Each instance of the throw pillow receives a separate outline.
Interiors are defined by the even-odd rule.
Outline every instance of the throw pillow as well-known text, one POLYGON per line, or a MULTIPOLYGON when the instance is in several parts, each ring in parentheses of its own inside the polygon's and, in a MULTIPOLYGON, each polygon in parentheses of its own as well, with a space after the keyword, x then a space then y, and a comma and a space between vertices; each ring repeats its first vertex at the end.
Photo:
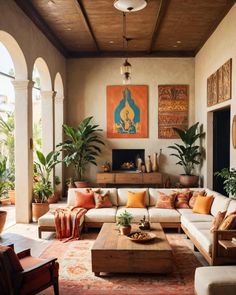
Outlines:
POLYGON ((236 229, 236 212, 234 212, 225 217, 223 221, 219 227, 218 229, 221 230, 225 230, 236 229))
POLYGON ((167 195, 163 193, 159 193, 159 197, 157 202, 156 205, 157 208, 170 209, 174 209, 175 207, 175 203, 176 195, 177 195, 174 191, 172 194, 168 195, 167 195))
POLYGON ((110 200, 110 195, 109 191, 108 191, 104 193, 101 191, 97 192, 94 193, 95 208, 105 208, 112 207, 112 204, 110 200))
POLYGON ((191 191, 189 190, 184 190, 186 191, 178 192, 177 193, 175 201, 175 208, 190 208, 189 205, 189 200, 191 196, 191 191))
POLYGON ((214 199, 213 196, 204 196, 198 195, 198 198, 197 196, 196 201, 192 210, 195 213, 205 214, 209 214, 210 212, 211 206, 214 199))
POLYGON ((214 218, 212 222, 212 227, 211 225, 210 231, 213 232, 217 230, 223 221, 225 217, 227 211, 221 212, 219 211, 215 217, 214 218))
POLYGON ((82 192, 76 191, 75 194, 75 203, 74 207, 79 207, 87 209, 90 209, 95 207, 94 197, 94 193, 92 191, 90 192, 82 192))
POLYGON ((198 195, 205 196, 205 190, 201 190, 203 191, 191 191, 191 197, 189 201, 189 206, 192 210, 193 208, 195 203, 198 195))
POLYGON ((128 195, 126 207, 129 208, 145 208, 145 200, 146 192, 144 191, 140 192, 136 192, 128 191, 128 195))

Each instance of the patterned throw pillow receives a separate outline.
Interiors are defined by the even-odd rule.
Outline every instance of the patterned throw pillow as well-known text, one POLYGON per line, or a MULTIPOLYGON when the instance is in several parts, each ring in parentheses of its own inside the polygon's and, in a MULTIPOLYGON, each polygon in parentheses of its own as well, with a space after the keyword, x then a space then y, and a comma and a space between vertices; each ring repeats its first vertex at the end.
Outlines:
POLYGON ((145 208, 145 201, 146 193, 145 191, 137 192, 128 191, 128 195, 126 207, 129 208, 145 208))
POLYGON ((95 192, 94 194, 95 208, 108 208, 113 206, 110 200, 110 192, 108 191, 104 193, 101 189, 99 192, 95 192))
POLYGON ((219 227, 219 230, 225 230, 236 229, 236 211, 234 212, 233 212, 227 216, 225 217, 223 221, 219 227))
POLYGON ((196 201, 192 210, 194 213, 205 214, 209 214, 211 209, 211 208, 214 198, 213 196, 204 196, 198 195, 196 201))
POLYGON ((192 210, 193 208, 195 203, 198 195, 205 196, 205 190, 201 190, 203 191, 191 191, 192 195, 189 201, 189 206, 192 210))
POLYGON ((175 203, 176 195, 177 195, 174 191, 172 194, 168 195, 167 195, 163 193, 159 192, 159 197, 157 201, 156 207, 158 208, 169 209, 174 209, 175 207, 175 203))
POLYGON ((186 191, 178 192, 177 193, 175 201, 175 208, 190 208, 189 205, 189 200, 191 196, 191 191, 189 190, 184 190, 186 191))
POLYGON ((214 218, 212 222, 212 227, 211 225, 210 231, 213 232, 217 230, 223 221, 225 217, 227 211, 221 212, 219 211, 215 217, 214 218))
POLYGON ((75 203, 74 207, 89 209, 94 208, 95 206, 94 198, 94 194, 91 190, 91 192, 82 192, 76 191, 75 194, 75 203))

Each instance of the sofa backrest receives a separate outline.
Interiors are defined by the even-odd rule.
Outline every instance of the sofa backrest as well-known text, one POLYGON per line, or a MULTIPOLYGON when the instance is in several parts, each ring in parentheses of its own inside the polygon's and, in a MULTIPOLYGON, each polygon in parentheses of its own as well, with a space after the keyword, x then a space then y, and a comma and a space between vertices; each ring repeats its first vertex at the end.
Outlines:
POLYGON ((149 206, 149 196, 148 189, 146 188, 119 188, 118 190, 117 188, 118 196, 118 206, 125 206, 127 203, 128 191, 136 192, 140 192, 144 191, 146 192, 145 201, 146 206, 149 206))
POLYGON ((229 214, 236 211, 236 199, 230 199, 230 201, 227 211, 226 215, 230 215, 229 214))
MULTIPOLYGON (((67 205, 69 206, 73 206, 75 202, 75 192, 78 191, 82 192, 86 192, 86 188, 71 188, 68 190, 68 194, 67 205)), ((117 195, 117 189, 115 188, 101 188, 102 191, 105 192, 109 191, 110 195, 110 199, 112 203, 114 206, 118 206, 117 195)))
POLYGON ((214 198, 211 208, 211 215, 216 216, 219 211, 222 212, 226 211, 228 208, 230 201, 230 199, 217 192, 213 191, 209 189, 207 189, 205 190, 208 196, 211 196, 211 194, 214 198))

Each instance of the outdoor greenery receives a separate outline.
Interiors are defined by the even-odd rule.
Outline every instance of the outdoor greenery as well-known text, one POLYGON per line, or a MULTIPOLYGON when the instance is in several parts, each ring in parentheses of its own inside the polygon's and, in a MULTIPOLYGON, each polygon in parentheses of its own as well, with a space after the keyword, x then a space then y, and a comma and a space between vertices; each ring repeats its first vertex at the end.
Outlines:
POLYGON ((9 170, 8 170, 6 165, 7 163, 7 158, 4 156, 0 154, 0 199, 6 197, 9 187, 9 170))
POLYGON ((215 175, 224 179, 223 184, 224 184, 224 188, 227 193, 230 196, 228 197, 235 198, 236 200, 236 170, 235 168, 227 169, 229 168, 225 168, 220 171, 215 173, 215 175))
POLYGON ((74 167, 75 179, 81 181, 86 169, 86 166, 90 163, 97 166, 96 158, 101 152, 101 148, 97 145, 104 145, 104 144, 101 138, 97 133, 103 131, 97 127, 100 125, 94 125, 90 123, 93 117, 89 117, 80 122, 79 127, 72 127, 65 124, 63 125, 63 129, 68 139, 61 143, 56 146, 60 147, 61 151, 65 152, 65 156, 63 160, 67 167, 70 166, 74 167))
POLYGON ((125 211, 120 214, 117 218, 118 218, 117 223, 119 225, 124 226, 128 226, 130 225, 133 218, 132 214, 125 210, 125 211))
POLYGON ((177 157, 179 161, 175 164, 183 166, 184 171, 186 175, 191 175, 195 165, 201 164, 200 163, 200 156, 201 158, 200 146, 195 144, 197 140, 198 139, 205 134, 197 131, 199 123, 198 121, 197 123, 190 127, 189 129, 185 130, 177 128, 173 128, 174 132, 175 131, 182 141, 182 144, 177 144, 176 142, 174 146, 169 146, 167 147, 176 151, 176 153, 172 153, 171 155, 177 157))

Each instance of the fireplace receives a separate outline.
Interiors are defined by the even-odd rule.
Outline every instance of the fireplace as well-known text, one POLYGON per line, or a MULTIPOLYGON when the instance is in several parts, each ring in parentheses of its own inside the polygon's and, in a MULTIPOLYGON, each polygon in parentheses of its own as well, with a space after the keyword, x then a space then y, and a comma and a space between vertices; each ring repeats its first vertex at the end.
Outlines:
POLYGON ((145 150, 143 149, 113 149, 112 152, 112 170, 115 171, 136 171, 137 169, 136 163, 138 158, 141 158, 144 162, 145 156, 145 150))

